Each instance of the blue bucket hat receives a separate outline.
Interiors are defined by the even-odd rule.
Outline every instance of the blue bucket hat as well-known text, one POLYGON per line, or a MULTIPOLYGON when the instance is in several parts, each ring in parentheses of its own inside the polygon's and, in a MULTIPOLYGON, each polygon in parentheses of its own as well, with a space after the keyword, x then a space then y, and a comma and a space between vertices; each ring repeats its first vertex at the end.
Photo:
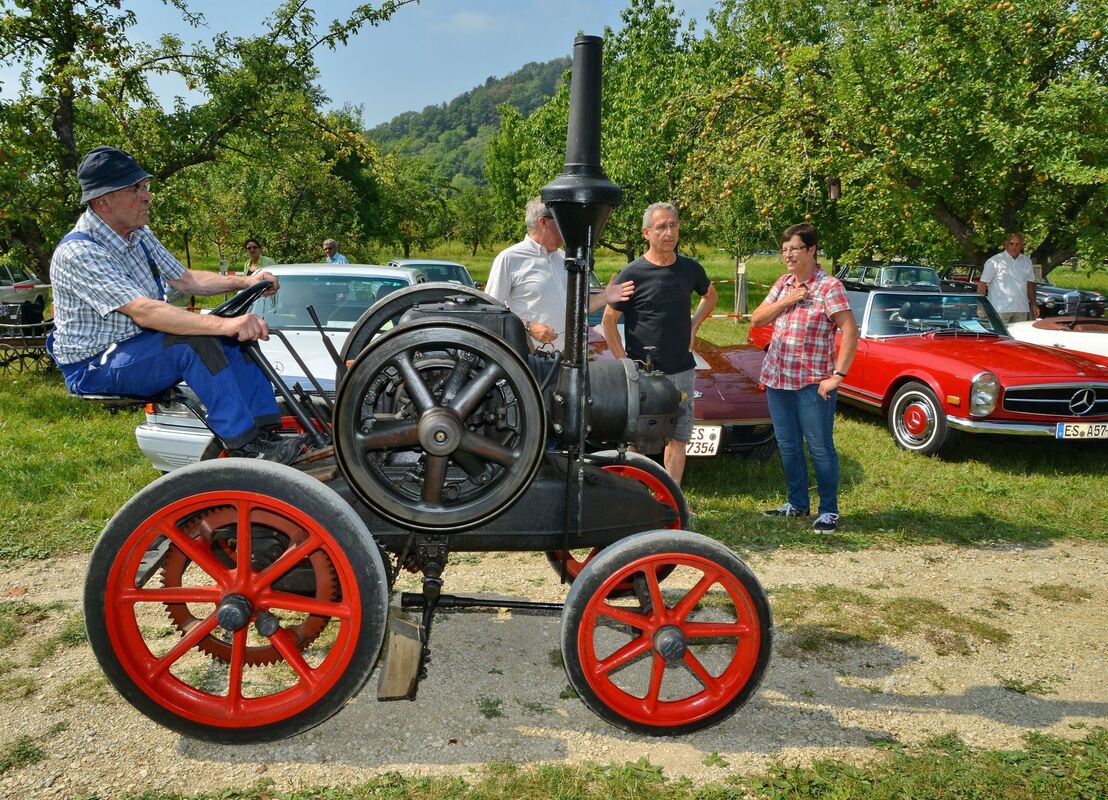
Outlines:
POLYGON ((141 167, 133 156, 120 149, 109 146, 99 146, 90 151, 81 162, 77 174, 82 191, 80 202, 84 204, 95 198, 114 191, 132 186, 141 181, 153 177, 141 167))

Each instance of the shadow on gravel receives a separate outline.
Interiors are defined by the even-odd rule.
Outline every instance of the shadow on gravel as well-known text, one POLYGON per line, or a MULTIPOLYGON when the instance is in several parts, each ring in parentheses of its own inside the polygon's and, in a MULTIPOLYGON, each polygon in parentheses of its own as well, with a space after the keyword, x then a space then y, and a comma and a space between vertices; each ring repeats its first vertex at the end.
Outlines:
POLYGON ((899 690, 898 672, 917 658, 884 643, 834 650, 818 658, 797 658, 777 653, 754 700, 716 728, 683 737, 655 738, 631 734, 604 723, 568 693, 559 650, 559 618, 555 615, 464 612, 443 612, 436 618, 432 663, 415 702, 380 703, 375 700, 376 674, 347 708, 323 725, 297 738, 271 744, 225 747, 180 739, 179 753, 190 758, 239 764, 276 762, 330 764, 366 769, 417 771, 421 766, 463 768, 492 761, 621 763, 646 757, 672 774, 696 775, 710 752, 769 760, 815 748, 862 748, 897 741, 895 732, 919 724, 912 717, 924 714, 953 730, 973 719, 974 730, 993 727, 1043 728, 1067 716, 1101 720, 1108 716, 1108 703, 1068 701, 1018 695, 997 685, 977 686, 959 694, 909 694, 899 690), (880 715, 881 724, 863 724, 862 713, 880 715))
MULTIPOLYGON (((975 686, 954 695, 935 688, 930 694, 910 694, 897 691, 898 680, 893 673, 902 666, 915 660, 893 647, 879 644, 844 650, 842 659, 802 659, 803 669, 787 671, 797 678, 774 687, 793 701, 817 705, 828 704, 839 710, 862 710, 894 714, 902 718, 922 713, 944 712, 965 717, 980 717, 1020 728, 1045 728, 1067 717, 1083 717, 1099 723, 1108 717, 1108 702, 1077 702, 1012 691, 999 684, 975 686)), ((787 672, 780 669, 777 674, 782 677, 787 672)))
POLYGON ((708 753, 747 753, 774 759, 784 747, 864 747, 889 738, 880 730, 841 723, 828 709, 814 709, 788 696, 772 663, 757 696, 730 719, 714 728, 687 736, 660 738, 632 734, 603 722, 568 692, 559 649, 559 619, 556 615, 447 612, 436 616, 431 667, 415 701, 376 702, 376 672, 356 699, 327 723, 294 739, 269 744, 232 747, 179 739, 178 752, 188 758, 230 763, 255 762, 325 763, 367 769, 418 769, 419 765, 464 767, 493 761, 622 763, 645 757, 660 765, 681 763, 685 769, 670 768, 671 774, 698 774, 708 753))

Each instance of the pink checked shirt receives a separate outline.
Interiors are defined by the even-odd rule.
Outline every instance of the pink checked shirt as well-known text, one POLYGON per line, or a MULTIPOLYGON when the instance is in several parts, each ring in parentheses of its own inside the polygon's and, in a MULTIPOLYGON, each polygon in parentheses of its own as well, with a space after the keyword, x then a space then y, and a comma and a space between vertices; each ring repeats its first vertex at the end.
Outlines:
MULTIPOLYGON (((772 338, 761 370, 761 381, 765 386, 776 389, 796 390, 829 377, 834 369, 836 326, 831 318, 836 313, 850 308, 842 283, 818 266, 805 284, 808 289, 808 298, 790 308, 774 320, 772 338)), ((787 273, 776 281, 766 297, 766 302, 774 302, 797 285, 793 274, 787 273)))

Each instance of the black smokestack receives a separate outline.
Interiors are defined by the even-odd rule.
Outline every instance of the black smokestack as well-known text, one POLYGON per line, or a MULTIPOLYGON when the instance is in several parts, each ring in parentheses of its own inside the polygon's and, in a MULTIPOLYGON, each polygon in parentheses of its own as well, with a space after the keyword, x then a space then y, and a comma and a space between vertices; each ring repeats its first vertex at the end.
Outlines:
POLYGON ((594 249, 614 207, 621 201, 621 190, 608 180, 600 164, 602 61, 602 37, 580 36, 575 40, 567 136, 566 161, 563 172, 541 190, 542 200, 551 210, 564 240, 567 276, 566 343, 556 393, 561 400, 554 410, 555 429, 565 442, 583 448, 587 425, 585 420, 588 391, 586 356, 587 352, 588 274, 593 268, 594 249))

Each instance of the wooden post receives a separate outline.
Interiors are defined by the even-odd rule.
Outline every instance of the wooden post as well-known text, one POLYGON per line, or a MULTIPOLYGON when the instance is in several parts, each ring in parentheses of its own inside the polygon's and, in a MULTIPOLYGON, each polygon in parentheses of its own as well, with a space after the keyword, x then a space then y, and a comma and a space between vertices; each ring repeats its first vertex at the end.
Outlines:
MULTIPOLYGON (((744 315, 748 314, 747 307, 746 263, 738 256, 736 256, 735 263, 735 280, 734 313, 744 315)), ((733 319, 737 324, 741 321, 738 316, 733 319)))

